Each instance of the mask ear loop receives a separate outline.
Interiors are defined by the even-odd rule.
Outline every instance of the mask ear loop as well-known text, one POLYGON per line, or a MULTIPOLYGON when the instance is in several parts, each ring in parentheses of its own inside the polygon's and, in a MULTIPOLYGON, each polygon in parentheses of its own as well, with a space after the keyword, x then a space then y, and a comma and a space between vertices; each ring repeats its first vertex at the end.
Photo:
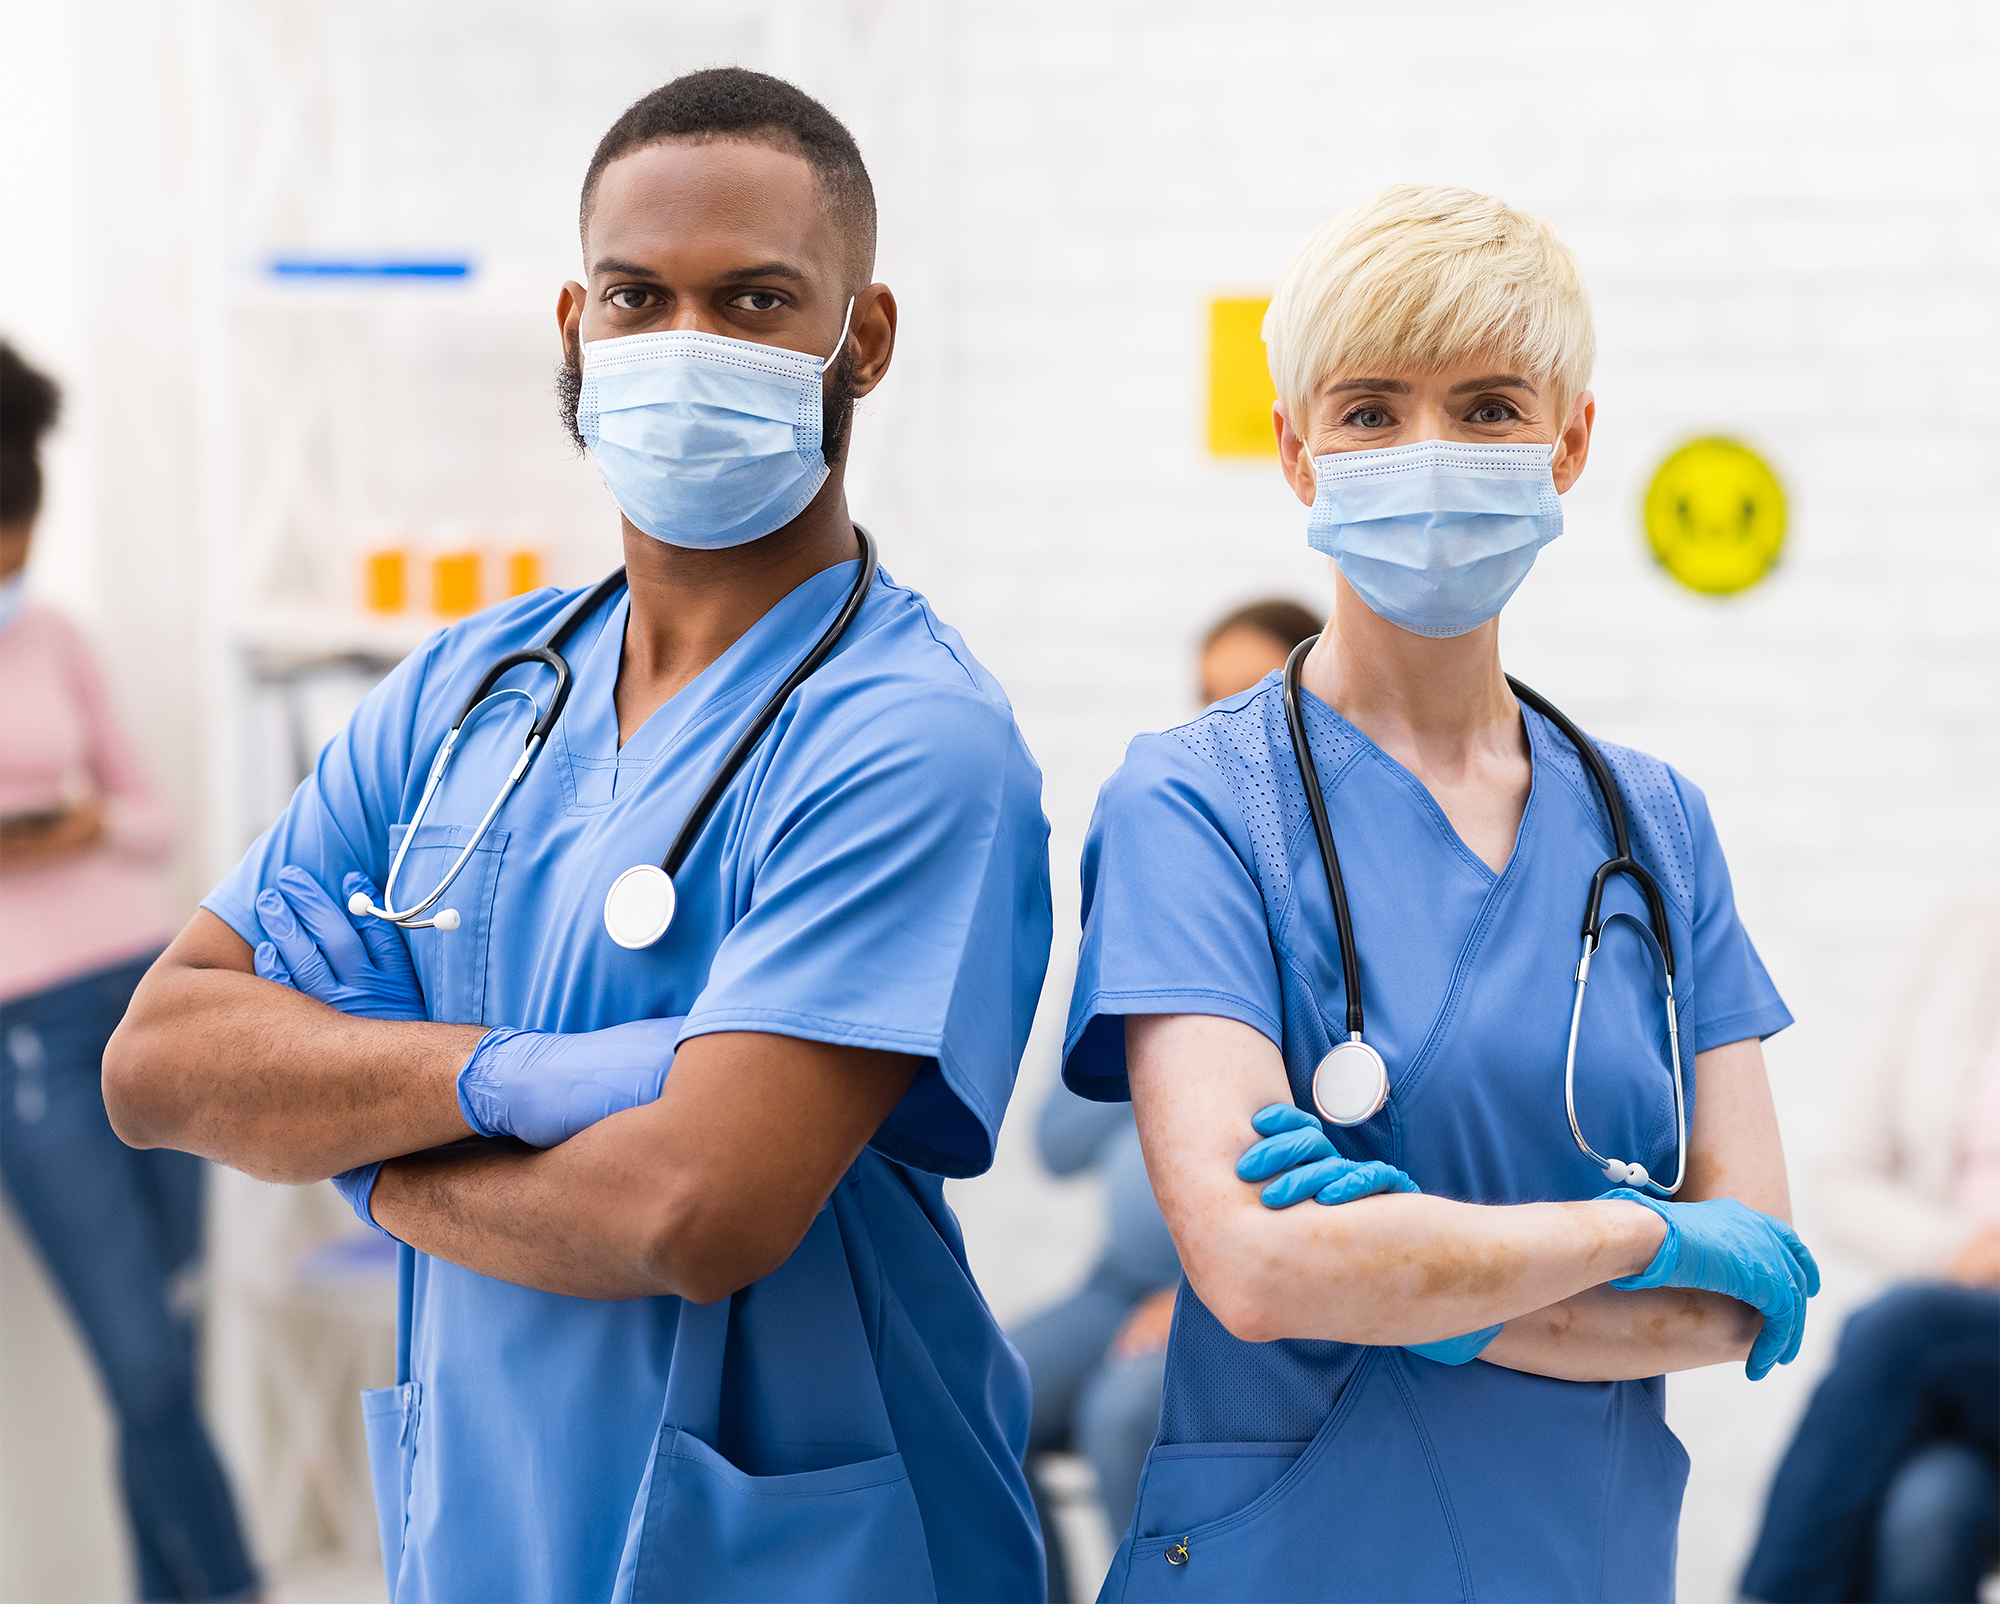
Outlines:
POLYGON ((840 335, 833 350, 821 363, 823 374, 836 361, 847 343, 856 297, 850 296, 840 335))

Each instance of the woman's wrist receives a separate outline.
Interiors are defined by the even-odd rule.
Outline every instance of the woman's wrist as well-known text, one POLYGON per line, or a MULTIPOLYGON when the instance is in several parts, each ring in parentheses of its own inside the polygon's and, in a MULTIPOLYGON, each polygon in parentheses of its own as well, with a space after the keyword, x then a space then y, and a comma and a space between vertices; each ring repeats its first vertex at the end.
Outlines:
POLYGON ((1603 1242, 1604 1280, 1642 1275, 1652 1264, 1665 1240, 1667 1228, 1665 1220, 1653 1210, 1641 1204, 1620 1199, 1609 1199, 1590 1203, 1589 1207, 1602 1213, 1607 1223, 1607 1233, 1603 1242))

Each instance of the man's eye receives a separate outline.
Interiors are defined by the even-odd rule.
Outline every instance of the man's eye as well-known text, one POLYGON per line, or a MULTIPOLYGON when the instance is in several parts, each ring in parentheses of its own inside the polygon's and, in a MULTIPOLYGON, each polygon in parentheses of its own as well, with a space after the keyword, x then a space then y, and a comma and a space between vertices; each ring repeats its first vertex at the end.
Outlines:
POLYGON ((647 298, 647 291, 637 287, 621 287, 612 291, 608 298, 613 305, 623 310, 637 310, 643 307, 647 298))
POLYGON ((750 291, 738 297, 738 304, 749 310, 763 312, 775 310, 783 304, 781 297, 772 292, 762 291, 750 291))
POLYGON ((1382 408, 1365 406, 1356 409, 1342 420, 1345 425, 1366 429, 1377 429, 1390 426, 1393 420, 1382 408))

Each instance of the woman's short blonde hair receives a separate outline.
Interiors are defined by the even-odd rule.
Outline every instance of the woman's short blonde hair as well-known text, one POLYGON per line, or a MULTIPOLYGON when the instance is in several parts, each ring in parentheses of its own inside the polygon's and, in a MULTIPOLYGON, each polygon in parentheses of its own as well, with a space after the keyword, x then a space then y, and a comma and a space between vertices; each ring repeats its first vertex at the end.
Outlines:
POLYGON ((1285 415, 1301 435, 1309 427, 1311 392, 1334 371, 1437 371, 1487 351, 1536 382, 1552 384, 1559 422, 1588 383, 1596 351, 1590 304, 1577 260, 1544 219, 1509 207, 1498 198, 1455 187, 1397 185, 1338 215, 1313 232, 1291 261, 1268 309, 1263 330, 1271 374, 1285 415))

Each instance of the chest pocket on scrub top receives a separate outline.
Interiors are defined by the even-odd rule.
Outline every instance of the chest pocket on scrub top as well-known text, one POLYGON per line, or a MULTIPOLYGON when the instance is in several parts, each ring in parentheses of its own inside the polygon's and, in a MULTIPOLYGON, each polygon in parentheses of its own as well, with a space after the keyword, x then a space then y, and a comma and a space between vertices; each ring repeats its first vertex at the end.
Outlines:
MULTIPOLYGON (((436 906, 455 908, 461 918, 457 930, 420 929, 405 932, 432 1022, 487 1025, 487 980, 495 901, 508 834, 491 828, 436 906)), ((425 824, 419 827, 398 876, 396 895, 405 902, 421 899, 447 872, 472 835, 471 825, 425 824)), ((391 863, 408 827, 399 824, 392 829, 389 846, 391 863)))

